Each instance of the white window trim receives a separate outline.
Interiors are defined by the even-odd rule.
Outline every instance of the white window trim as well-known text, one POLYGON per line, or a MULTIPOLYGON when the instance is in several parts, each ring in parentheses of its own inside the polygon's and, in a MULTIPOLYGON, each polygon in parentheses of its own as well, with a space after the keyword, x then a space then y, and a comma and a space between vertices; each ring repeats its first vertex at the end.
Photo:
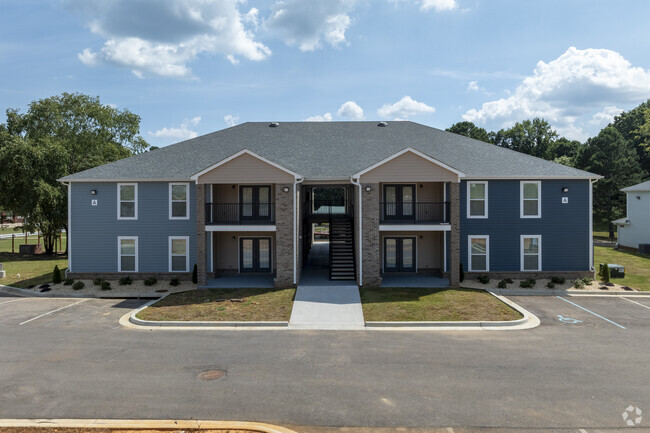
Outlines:
POLYGON ((488 181, 469 181, 465 184, 467 185, 467 189, 466 193, 467 197, 467 219, 488 219, 488 181), (484 215, 471 215, 470 211, 470 207, 471 201, 470 194, 471 184, 484 184, 485 188, 485 196, 484 200, 485 204, 485 211, 484 215))
POLYGON ((138 260, 139 255, 138 236, 118 236, 118 240, 117 243, 118 249, 117 253, 118 257, 118 272, 127 272, 131 273, 134 272, 138 272, 139 266, 139 258, 138 260), (121 268, 121 256, 122 258, 121 249, 121 240, 135 240, 135 271, 123 271, 121 268))
POLYGON ((138 220, 138 183, 117 183, 117 220, 138 220), (122 217, 120 213, 121 211, 121 203, 122 201, 120 195, 120 190, 122 186, 134 186, 134 217, 122 217))
MULTIPOLYGON (((173 183, 169 183, 169 220, 190 220, 190 184, 182 182, 175 182, 173 183), (177 186, 181 185, 186 187, 186 216, 182 217, 172 217, 172 190, 173 186, 177 186)), ((177 202, 181 202, 179 199, 177 202)))
POLYGON ((468 235, 468 268, 469 272, 489 272, 490 268, 490 254, 489 235, 468 235), (472 269, 472 239, 486 239, 486 269, 472 269))
POLYGON ((168 236, 168 272, 189 272, 189 261, 190 243, 189 236, 168 236), (172 271, 172 240, 186 240, 185 263, 185 271, 172 271))
POLYGON ((541 181, 520 181, 520 218, 541 218, 542 214, 542 186, 541 181), (538 211, 537 215, 524 215, 524 184, 538 184, 538 199, 537 197, 538 205, 538 211))
POLYGON ((520 235, 520 271, 525 272, 538 272, 542 270, 542 235, 520 235), (528 269, 528 270, 524 269, 524 240, 529 238, 536 238, 538 241, 538 265, 537 269, 533 270, 528 269))

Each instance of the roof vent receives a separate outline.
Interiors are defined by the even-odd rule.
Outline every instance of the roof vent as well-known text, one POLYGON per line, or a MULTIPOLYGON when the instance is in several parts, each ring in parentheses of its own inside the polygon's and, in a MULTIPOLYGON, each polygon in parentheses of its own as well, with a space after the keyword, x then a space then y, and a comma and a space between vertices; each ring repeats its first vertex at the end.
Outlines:
POLYGON ((273 122, 269 124, 269 127, 273 127, 274 128, 279 126, 280 124, 277 122, 273 122))
POLYGON ((382 121, 378 123, 377 126, 381 127, 385 127, 388 126, 388 123, 384 121, 382 121))

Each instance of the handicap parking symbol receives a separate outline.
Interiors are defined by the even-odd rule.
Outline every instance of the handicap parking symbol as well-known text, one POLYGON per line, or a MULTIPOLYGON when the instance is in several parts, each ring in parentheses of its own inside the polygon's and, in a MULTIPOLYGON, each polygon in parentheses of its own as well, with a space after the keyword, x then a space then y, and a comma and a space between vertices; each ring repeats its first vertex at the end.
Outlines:
POLYGON ((565 317, 564 317, 561 315, 557 315, 559 321, 560 321, 564 323, 573 324, 582 323, 582 321, 581 320, 565 317))

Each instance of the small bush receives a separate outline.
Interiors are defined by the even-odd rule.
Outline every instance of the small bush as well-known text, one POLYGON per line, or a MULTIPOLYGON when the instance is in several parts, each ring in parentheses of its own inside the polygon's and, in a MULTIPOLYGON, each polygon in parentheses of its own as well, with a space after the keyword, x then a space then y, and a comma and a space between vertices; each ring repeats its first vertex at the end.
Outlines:
POLYGON ((555 276, 551 278, 551 282, 555 284, 564 284, 565 282, 565 278, 561 277, 557 277, 555 276))
POLYGON ((609 283, 610 281, 610 271, 607 263, 605 263, 602 270, 601 275, 601 280, 606 283, 609 283))
POLYGON ((192 282, 195 284, 197 284, 198 280, 198 276, 197 265, 196 263, 193 268, 192 275, 192 282))
POLYGON ((502 289, 507 287, 507 283, 506 280, 501 280, 497 285, 497 287, 502 289))
POLYGON ((508 278, 504 280, 507 284, 513 284, 513 280, 510 278, 508 278))
POLYGON ((593 283, 594 280, 592 278, 586 277, 584 278, 582 278, 582 280, 585 285, 589 285, 593 283))
POLYGON ((70 278, 66 278, 64 281, 64 285, 69 286, 69 285, 73 285, 74 281, 74 280, 70 278))
POLYGON ((534 288, 536 281, 535 279, 528 279, 520 281, 520 287, 523 288, 534 288))
POLYGON ((131 285, 133 281, 131 277, 130 276, 126 276, 119 279, 119 285, 131 285))
POLYGON ((174 278, 170 280, 169 285, 172 286, 176 286, 180 285, 180 282, 178 278, 174 278))
POLYGON ((585 283, 584 283, 583 279, 577 279, 573 281, 573 286, 578 289, 582 289, 585 287, 585 283))
POLYGON ((76 290, 80 290, 84 288, 85 284, 81 281, 76 281, 72 286, 73 289, 76 290))
POLYGON ((157 279, 152 277, 144 280, 144 284, 147 286, 152 286, 157 283, 157 279))
POLYGON ((108 281, 102 281, 101 286, 101 290, 105 291, 107 290, 111 290, 111 283, 108 281))
POLYGON ((60 270, 58 266, 59 265, 55 265, 52 275, 52 281, 54 284, 58 284, 62 282, 62 278, 60 270))
POLYGON ((93 280, 93 285, 97 286, 101 286, 101 285, 103 281, 103 279, 99 278, 97 278, 93 280))
POLYGON ((555 288, 555 283, 553 281, 549 281, 546 285, 546 287, 551 289, 555 288))
POLYGON ((464 281, 465 277, 465 275, 462 263, 460 263, 459 274, 459 281, 462 282, 464 281))
POLYGON ((488 276, 486 275, 482 275, 478 277, 478 281, 482 283, 483 284, 488 284, 490 280, 488 276))

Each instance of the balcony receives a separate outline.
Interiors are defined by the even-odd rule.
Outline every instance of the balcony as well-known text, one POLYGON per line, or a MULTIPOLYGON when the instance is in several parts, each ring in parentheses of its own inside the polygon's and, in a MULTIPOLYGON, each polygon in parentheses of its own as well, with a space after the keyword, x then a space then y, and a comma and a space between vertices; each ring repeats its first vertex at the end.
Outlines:
POLYGON ((450 208, 449 202, 422 202, 408 203, 386 202, 380 202, 380 224, 441 224, 450 222, 449 212, 450 208))
POLYGON ((206 216, 205 214, 206 225, 264 225, 275 224, 275 203, 207 203, 205 207, 206 216))

